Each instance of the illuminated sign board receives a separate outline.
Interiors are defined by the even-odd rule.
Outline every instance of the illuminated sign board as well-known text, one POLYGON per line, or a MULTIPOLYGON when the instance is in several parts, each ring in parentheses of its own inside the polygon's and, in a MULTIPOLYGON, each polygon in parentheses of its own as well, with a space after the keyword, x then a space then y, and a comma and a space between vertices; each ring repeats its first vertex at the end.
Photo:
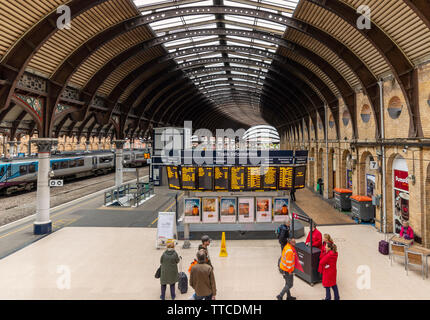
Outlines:
POLYGON ((233 166, 232 168, 231 166, 230 177, 230 191, 241 191, 245 190, 246 185, 245 174, 245 167, 241 166, 233 166))
POLYGON ((292 189, 293 183, 293 169, 295 169, 291 166, 281 166, 279 167, 278 184, 278 189, 281 190, 288 190, 292 189))
POLYGON ((167 173, 169 188, 171 189, 180 190, 181 188, 179 174, 179 170, 177 166, 167 166, 166 169, 167 169, 167 173))
POLYGON ((197 167, 187 166, 183 166, 182 165, 181 170, 182 189, 187 190, 196 190, 197 188, 197 167))
POLYGON ((306 170, 306 166, 298 166, 294 168, 294 188, 297 189, 303 189, 305 186, 305 180, 306 170))
POLYGON ((206 190, 211 191, 213 188, 213 176, 214 172, 213 167, 198 167, 198 189, 201 190, 206 190))
POLYGON ((265 167, 264 169, 264 173, 262 181, 263 183, 263 188, 266 190, 277 190, 277 167, 265 167))
POLYGON ((219 166, 221 167, 216 166, 215 168, 214 166, 214 190, 217 191, 228 191, 229 189, 229 171, 230 167, 226 166, 219 166))
POLYGON ((256 190, 261 190, 262 188, 262 179, 260 167, 248 167, 246 168, 247 172, 247 189, 251 191, 256 190))

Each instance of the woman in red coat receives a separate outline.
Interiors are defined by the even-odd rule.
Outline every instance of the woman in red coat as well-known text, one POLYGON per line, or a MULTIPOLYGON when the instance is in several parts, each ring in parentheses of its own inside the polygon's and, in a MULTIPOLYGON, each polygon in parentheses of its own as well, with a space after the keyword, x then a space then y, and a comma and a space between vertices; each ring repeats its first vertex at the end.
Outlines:
MULTIPOLYGON (((328 243, 335 243, 329 234, 324 234, 323 237, 322 249, 320 255, 319 260, 321 261, 324 256, 327 252, 326 245, 328 243)), ((322 269, 321 265, 319 265, 318 272, 322 274, 322 269)))
POLYGON ((336 283, 337 271, 336 265, 338 256, 337 249, 336 245, 327 241, 326 246, 326 252, 320 261, 319 270, 322 270, 322 283, 326 290, 326 296, 325 300, 331 300, 331 293, 330 288, 332 288, 334 293, 334 299, 339 301, 339 295, 338 288, 336 283))

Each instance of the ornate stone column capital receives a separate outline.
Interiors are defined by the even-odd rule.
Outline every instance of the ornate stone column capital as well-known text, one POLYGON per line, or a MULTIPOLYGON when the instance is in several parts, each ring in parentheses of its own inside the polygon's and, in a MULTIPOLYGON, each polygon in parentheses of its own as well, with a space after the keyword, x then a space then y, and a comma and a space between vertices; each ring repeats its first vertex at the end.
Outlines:
POLYGON ((113 140, 112 143, 114 143, 117 150, 118 149, 122 149, 124 148, 124 144, 128 141, 126 140, 113 140))
POLYGON ((37 138, 35 139, 30 140, 30 143, 33 143, 37 145, 39 154, 40 153, 44 153, 51 152, 51 150, 52 146, 56 146, 58 143, 58 139, 48 138, 37 138))

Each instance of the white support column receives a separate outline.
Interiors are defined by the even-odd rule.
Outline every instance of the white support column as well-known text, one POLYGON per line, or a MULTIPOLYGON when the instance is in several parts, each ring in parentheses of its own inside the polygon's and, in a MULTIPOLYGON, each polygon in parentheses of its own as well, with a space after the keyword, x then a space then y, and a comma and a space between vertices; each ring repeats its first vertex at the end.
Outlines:
POLYGON ((115 185, 116 187, 120 187, 122 185, 123 181, 123 150, 126 140, 114 140, 113 143, 115 144, 116 148, 115 155, 116 153, 115 168, 116 166, 115 177, 115 185))
POLYGON ((38 168, 37 191, 37 202, 36 219, 34 223, 34 234, 38 235, 50 233, 52 230, 52 223, 50 219, 50 189, 49 184, 51 167, 50 166, 51 147, 57 143, 57 139, 45 138, 38 138, 31 141, 36 144, 38 148, 38 168))
POLYGON ((18 141, 10 141, 6 143, 10 144, 9 145, 9 157, 12 158, 15 156, 15 146, 17 142, 18 141))
POLYGON ((18 156, 20 152, 20 147, 21 141, 17 141, 16 144, 17 144, 16 151, 16 155, 18 156))
POLYGON ((86 150, 84 151, 89 152, 90 150, 89 149, 90 143, 88 140, 86 143, 86 150))

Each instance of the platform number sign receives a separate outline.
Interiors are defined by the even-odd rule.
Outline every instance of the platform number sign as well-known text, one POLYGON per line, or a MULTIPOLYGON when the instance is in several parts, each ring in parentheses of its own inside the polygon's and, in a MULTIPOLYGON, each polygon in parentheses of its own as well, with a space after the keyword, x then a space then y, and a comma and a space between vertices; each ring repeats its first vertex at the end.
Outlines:
POLYGON ((52 187, 59 187, 63 186, 63 180, 50 180, 49 182, 49 186, 52 187))
POLYGON ((379 166, 377 161, 370 161, 369 166, 369 167, 371 170, 375 170, 379 169, 379 166))

